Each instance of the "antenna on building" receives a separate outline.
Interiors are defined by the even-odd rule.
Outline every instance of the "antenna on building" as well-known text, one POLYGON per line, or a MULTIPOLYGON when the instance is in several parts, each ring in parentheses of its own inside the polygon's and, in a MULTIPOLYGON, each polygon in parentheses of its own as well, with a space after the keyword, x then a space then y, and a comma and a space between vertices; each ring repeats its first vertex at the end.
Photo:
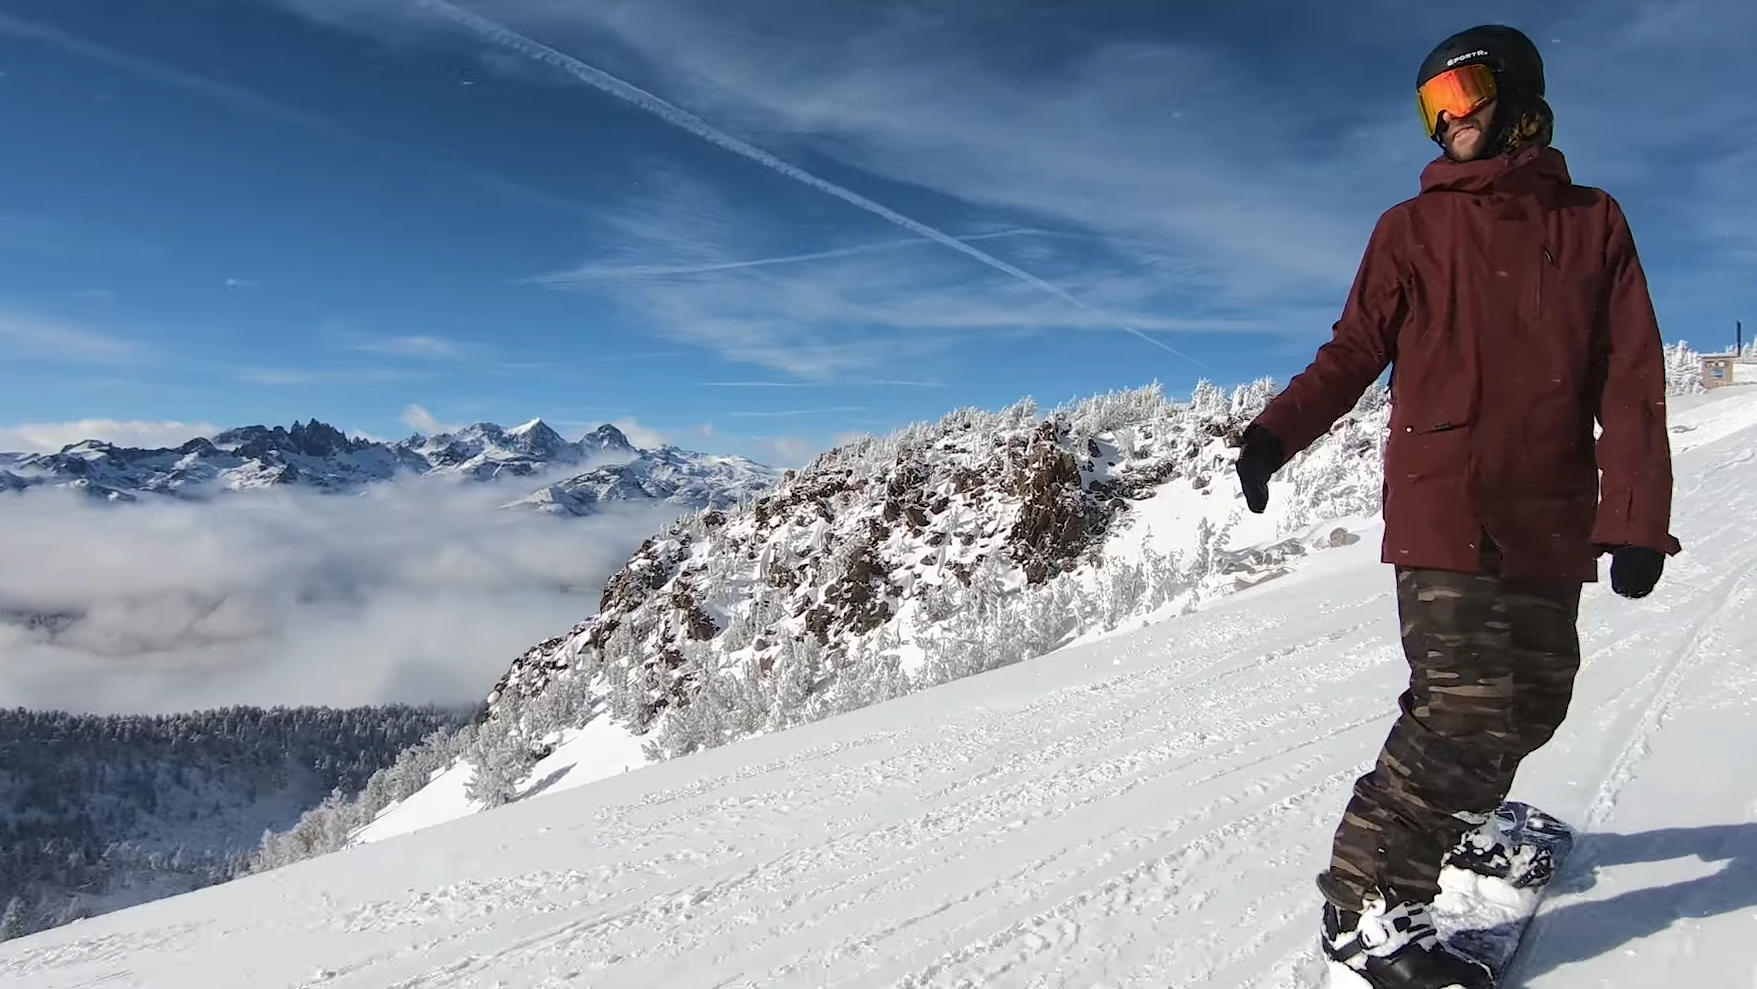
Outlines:
POLYGON ((1735 356, 1740 357, 1744 356, 1742 340, 1742 321, 1736 321, 1736 337, 1735 356))

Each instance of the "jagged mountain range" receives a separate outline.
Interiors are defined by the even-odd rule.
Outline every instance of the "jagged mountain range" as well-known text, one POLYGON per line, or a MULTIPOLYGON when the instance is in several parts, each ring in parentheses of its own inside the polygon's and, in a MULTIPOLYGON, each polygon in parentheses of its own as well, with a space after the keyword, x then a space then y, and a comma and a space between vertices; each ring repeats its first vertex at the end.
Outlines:
POLYGON ((759 496, 774 488, 780 479, 773 469, 739 457, 707 455, 667 446, 645 451, 633 461, 597 468, 545 487, 507 506, 560 515, 588 515, 602 502, 655 500, 686 509, 724 509, 759 496))
POLYGON ((385 442, 348 436, 331 425, 313 419, 290 427, 252 425, 190 440, 174 448, 140 449, 87 439, 54 453, 0 453, 0 491, 19 491, 41 486, 64 487, 109 501, 132 502, 146 497, 205 498, 221 492, 289 486, 329 493, 347 493, 400 477, 437 477, 482 482, 532 479, 582 471, 508 503, 508 507, 575 516, 590 514, 598 504, 611 501, 659 501, 685 509, 729 506, 760 494, 779 483, 780 471, 747 459, 698 453, 667 445, 653 450, 638 449, 618 428, 608 423, 572 442, 539 419, 509 429, 486 421, 455 431, 385 442))

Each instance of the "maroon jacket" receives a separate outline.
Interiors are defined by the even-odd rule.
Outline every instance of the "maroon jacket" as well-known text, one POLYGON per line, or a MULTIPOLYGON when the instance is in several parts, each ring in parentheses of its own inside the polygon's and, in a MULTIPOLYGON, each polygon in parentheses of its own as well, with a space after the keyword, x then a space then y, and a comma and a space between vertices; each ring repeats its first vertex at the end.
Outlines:
POLYGON ((1595 580, 1600 546, 1637 545, 1676 554, 1680 546, 1669 532, 1672 486, 1661 337, 1631 233, 1617 201, 1601 190, 1573 185, 1561 153, 1534 145, 1508 157, 1461 163, 1439 158, 1423 170, 1421 194, 1386 211, 1377 223, 1332 339, 1255 421, 1281 440, 1289 458, 1322 436, 1389 364, 1393 365, 1391 428, 1385 459, 1383 560, 1403 566, 1477 572, 1480 533, 1486 530, 1501 548, 1508 577, 1571 582, 1595 580), (1594 449, 1594 416, 1603 429, 1594 449))

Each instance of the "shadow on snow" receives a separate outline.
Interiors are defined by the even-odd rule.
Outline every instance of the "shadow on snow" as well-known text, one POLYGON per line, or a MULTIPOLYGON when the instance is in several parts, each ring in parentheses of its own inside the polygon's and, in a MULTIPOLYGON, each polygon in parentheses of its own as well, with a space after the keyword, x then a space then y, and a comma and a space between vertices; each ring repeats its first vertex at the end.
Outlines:
POLYGON ((1601 900, 1564 905, 1548 911, 1531 931, 1541 939, 1531 942, 1516 965, 1508 989, 1521 989, 1526 981, 1570 964, 1604 955, 1640 939, 1664 931, 1679 920, 1714 916, 1757 907, 1757 823, 1686 828, 1674 828, 1627 834, 1583 834, 1558 878, 1552 896, 1582 893, 1596 885, 1602 869, 1613 866, 1691 858, 1726 864, 1709 875, 1665 885, 1638 888, 1601 900))

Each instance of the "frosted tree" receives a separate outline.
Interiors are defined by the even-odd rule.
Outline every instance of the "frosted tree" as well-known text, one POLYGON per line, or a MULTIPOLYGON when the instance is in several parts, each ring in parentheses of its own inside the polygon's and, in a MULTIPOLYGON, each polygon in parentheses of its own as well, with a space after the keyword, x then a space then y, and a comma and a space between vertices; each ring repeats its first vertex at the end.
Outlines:
POLYGON ((1081 593, 1072 574, 1061 574, 1048 583, 1029 590, 1021 604, 1024 612, 1023 633, 1026 651, 1031 655, 1042 655, 1062 645, 1080 626, 1081 618, 1076 599, 1081 593))
POLYGON ((1027 428, 1037 421, 1039 414, 1038 404, 1032 398, 1025 398, 1002 411, 1000 418, 1002 428, 1012 430, 1027 428))
POLYGON ((1105 561, 1097 576, 1099 584, 1099 597, 1103 627, 1107 630, 1114 629, 1137 612, 1144 596, 1147 582, 1139 566, 1131 561, 1113 558, 1105 561))
POLYGON ((1203 419, 1218 417, 1227 413, 1230 404, 1224 391, 1210 381, 1203 379, 1198 382, 1192 390, 1188 408, 1196 416, 1203 419))
POLYGON ((1277 390, 1275 382, 1272 378, 1264 377, 1235 389, 1231 398, 1231 414, 1238 419, 1252 419, 1264 409, 1277 390))
POLYGON ((872 664, 866 692, 872 704, 890 700, 910 692, 912 686, 907 673, 903 670, 901 657, 902 645, 901 629, 894 623, 889 623, 880 629, 872 644, 872 664))
POLYGON ((1191 584, 1198 584, 1209 576, 1213 571, 1215 560, 1217 530, 1208 518, 1204 517, 1198 520, 1195 535, 1195 544, 1189 558, 1186 575, 1191 584))
POLYGON ((21 937, 28 933, 28 920, 25 904, 19 896, 14 895, 9 900, 3 913, 0 913, 0 942, 21 937))
POLYGON ((530 737, 541 744, 559 732, 584 725, 595 712, 596 706, 591 686, 592 677, 586 670, 575 668, 562 671, 549 680, 543 691, 525 705, 528 732, 530 737))
POLYGON ((526 724, 522 705, 508 697, 494 716, 480 726, 476 738, 464 755, 473 770, 465 791, 467 798, 487 808, 498 807, 514 799, 519 785, 529 774, 535 763, 534 741, 526 724))
POLYGON ((748 679, 736 670, 718 665, 715 651, 705 642, 691 642, 684 646, 685 661, 682 669, 691 685, 685 702, 671 705, 666 711, 651 739, 642 746, 649 759, 672 758, 702 749, 716 747, 749 735, 760 729, 768 709, 748 679))
POLYGON ((1677 395, 1698 393, 1706 390, 1702 382, 1701 355, 1690 348, 1684 340, 1664 348, 1667 388, 1668 394, 1677 395))
POLYGON ((955 612, 936 625, 925 628, 917 638, 927 656, 921 672, 925 683, 938 684, 983 672, 1024 659, 1029 651, 1030 629, 1022 593, 1007 591, 1001 565, 990 557, 972 573, 970 585, 960 594, 955 612))
POLYGON ((759 628, 755 618, 759 613, 759 602, 765 595, 759 589, 750 601, 747 606, 734 612, 718 638, 719 646, 725 653, 736 653, 748 648, 753 644, 759 628))
POLYGON ((769 698, 763 688, 756 661, 750 659, 740 671, 728 669, 724 678, 730 714, 728 722, 736 737, 744 737, 762 731, 769 721, 769 698))
POLYGON ((1179 572, 1177 555, 1172 550, 1162 554, 1151 545, 1150 532, 1143 542, 1138 561, 1143 581, 1141 607, 1143 611, 1152 612, 1164 606, 1184 590, 1183 575, 1179 572))
POLYGON ((814 694, 822 677, 822 649, 813 637, 801 639, 789 636, 781 641, 778 654, 770 673, 772 700, 769 706, 769 729, 778 730, 812 719, 808 716, 814 694))

